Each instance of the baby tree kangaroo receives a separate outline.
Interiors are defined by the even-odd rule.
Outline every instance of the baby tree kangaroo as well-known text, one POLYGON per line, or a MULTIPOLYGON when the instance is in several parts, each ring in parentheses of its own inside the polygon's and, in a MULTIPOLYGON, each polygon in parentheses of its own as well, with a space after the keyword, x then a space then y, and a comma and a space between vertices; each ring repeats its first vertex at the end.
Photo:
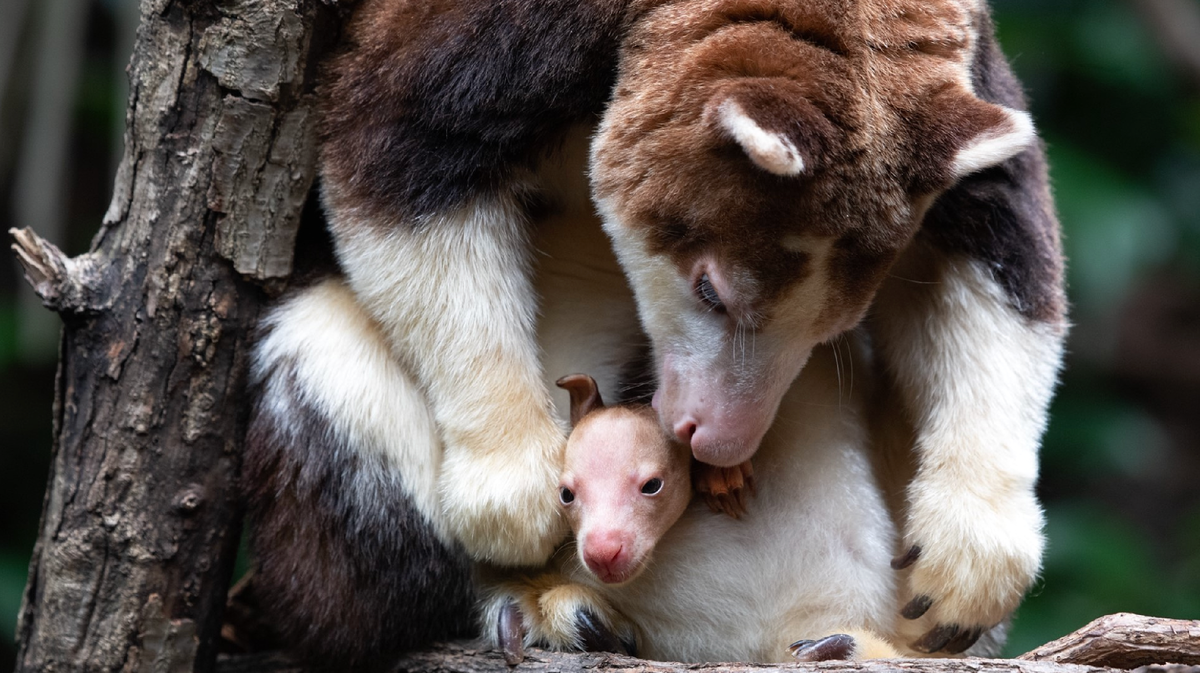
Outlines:
POLYGON ((867 464, 853 396, 834 412, 821 405, 837 382, 823 361, 804 376, 807 386, 785 400, 783 412, 799 420, 807 430, 789 438, 770 437, 764 448, 764 494, 746 507, 743 472, 694 463, 689 481, 690 454, 685 445, 664 434, 652 410, 642 406, 605 406, 591 376, 572 375, 557 382, 570 393, 572 425, 557 494, 576 538, 556 555, 543 573, 506 573, 493 569, 483 572, 483 631, 511 664, 521 660, 525 646, 633 652, 667 660, 816 660, 897 656, 897 652, 881 634, 888 633, 893 588, 888 560, 892 531, 867 464), (726 501, 689 509, 693 481, 704 497, 726 501), (832 463, 831 482, 818 487, 819 473, 832 463), (863 551, 846 559, 843 543, 863 551), (852 533, 829 535, 838 526, 854 527, 852 533), (807 442, 819 444, 812 451, 797 450, 807 442), (843 507, 840 497, 850 497, 855 504, 843 507))
POLYGON ((750 463, 724 469, 692 461, 690 448, 664 433, 652 408, 642 405, 605 406, 595 380, 586 374, 573 374, 555 382, 570 393, 570 419, 573 429, 568 441, 557 495, 572 529, 577 555, 557 557, 556 570, 536 579, 522 578, 498 589, 497 596, 514 595, 516 600, 492 600, 483 625, 496 625, 495 637, 510 663, 522 659, 525 641, 567 647, 631 652, 635 649, 633 635, 627 631, 619 639, 599 617, 599 612, 584 610, 581 618, 577 607, 593 598, 586 587, 569 584, 569 576, 584 573, 608 586, 626 583, 642 573, 662 535, 681 517, 696 490, 712 510, 736 518, 745 511, 747 491, 753 490, 750 463), (517 600, 540 600, 541 605, 518 606, 517 600), (526 624, 521 612, 535 617, 526 624), (558 623, 544 624, 541 614, 558 623))

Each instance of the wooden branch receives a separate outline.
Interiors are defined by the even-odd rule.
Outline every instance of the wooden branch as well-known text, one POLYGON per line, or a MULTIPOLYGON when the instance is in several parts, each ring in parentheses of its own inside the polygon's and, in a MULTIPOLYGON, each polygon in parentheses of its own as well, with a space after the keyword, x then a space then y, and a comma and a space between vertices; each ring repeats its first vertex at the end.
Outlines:
MULTIPOLYGON (((598 653, 563 653, 529 649, 524 663, 509 667, 499 652, 481 650, 469 643, 452 643, 433 647, 429 650, 405 656, 390 669, 394 673, 594 673, 598 671, 610 671, 614 673, 794 673, 798 671, 814 673, 1113 673, 1118 669, 1043 661, 988 659, 906 659, 830 662, 795 664, 715 663, 693 664, 649 661, 621 655, 598 653)), ((275 652, 249 655, 223 656, 218 662, 217 673, 304 673, 311 670, 294 660, 275 652)), ((1140 668, 1140 673, 1200 673, 1200 666, 1168 665, 1140 668)))
POLYGON ((107 307, 107 302, 101 297, 102 281, 93 255, 84 255, 74 259, 68 258, 52 243, 41 238, 29 228, 9 230, 15 241, 12 247, 22 268, 26 279, 47 308, 62 314, 79 314, 99 311, 107 307))
POLYGON ((124 152, 110 207, 90 253, 74 260, 28 231, 15 232, 17 254, 28 278, 48 305, 73 317, 64 322, 55 406, 54 452, 40 531, 18 624, 18 670, 209 671, 215 665, 217 636, 239 537, 241 515, 235 478, 246 420, 249 337, 265 295, 251 279, 270 278, 273 269, 290 268, 292 238, 281 233, 299 219, 300 199, 314 178, 312 114, 315 62, 336 28, 337 16, 318 0, 223 0, 219 3, 172 0, 143 0, 134 56, 124 152), (222 232, 237 234, 218 246, 222 232))
POLYGON ((1080 664, 1129 669, 1155 664, 1167 663, 1200 665, 1200 621, 1190 621, 1155 618, 1126 613, 1118 613, 1097 619, 1075 632, 1021 656, 1022 660, 1080 664))
MULTIPOLYGON (((587 673, 597 670, 624 671, 642 673, 781 673, 785 671, 880 673, 1106 673, 1134 668, 1145 673, 1200 673, 1200 622, 1164 619, 1121 613, 1097 619, 1078 631, 1012 660, 938 658, 783 664, 727 663, 691 664, 650 661, 608 653, 561 653, 535 649, 527 650, 525 660, 517 666, 507 665, 501 653, 480 648, 476 643, 466 641, 432 646, 429 650, 407 654, 388 670, 398 673, 587 673)), ((222 656, 218 663, 217 673, 301 673, 310 670, 301 662, 277 652, 222 656)))

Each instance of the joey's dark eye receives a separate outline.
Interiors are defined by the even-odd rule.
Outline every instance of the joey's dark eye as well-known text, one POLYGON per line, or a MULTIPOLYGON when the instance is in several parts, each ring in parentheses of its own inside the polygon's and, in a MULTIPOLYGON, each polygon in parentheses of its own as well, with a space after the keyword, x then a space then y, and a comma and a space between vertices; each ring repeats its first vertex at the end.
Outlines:
POLYGON ((702 274, 696 284, 695 291, 699 299, 710 309, 720 313, 727 311, 725 306, 707 274, 702 274))
POLYGON ((560 500, 562 504, 567 505, 571 504, 575 498, 575 494, 568 488, 564 486, 560 488, 560 500))
POLYGON ((663 481, 659 478, 652 478, 643 484, 641 488, 641 493, 647 495, 654 495, 660 492, 663 486, 663 481))

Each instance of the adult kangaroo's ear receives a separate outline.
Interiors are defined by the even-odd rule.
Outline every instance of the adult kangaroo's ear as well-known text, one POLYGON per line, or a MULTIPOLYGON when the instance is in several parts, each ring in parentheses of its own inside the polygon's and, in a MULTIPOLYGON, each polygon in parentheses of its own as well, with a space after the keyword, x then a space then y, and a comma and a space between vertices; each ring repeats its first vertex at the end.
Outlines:
POLYGON ((762 78, 749 77, 731 80, 718 87, 705 106, 704 117, 706 124, 720 136, 737 144, 757 168, 782 177, 792 177, 811 173, 819 164, 836 131, 835 127, 804 95, 797 84, 785 78, 762 78))
POLYGON ((915 190, 928 192, 947 187, 969 175, 998 165, 1029 149, 1036 142, 1036 132, 1030 115, 1026 112, 986 102, 956 84, 941 90, 930 96, 921 110, 912 115, 917 121, 911 132, 918 159, 915 190))
POLYGON ((557 386, 568 391, 570 395, 570 420, 573 427, 584 417, 591 412, 604 406, 597 384, 591 376, 584 374, 572 374, 561 378, 556 381, 557 386))

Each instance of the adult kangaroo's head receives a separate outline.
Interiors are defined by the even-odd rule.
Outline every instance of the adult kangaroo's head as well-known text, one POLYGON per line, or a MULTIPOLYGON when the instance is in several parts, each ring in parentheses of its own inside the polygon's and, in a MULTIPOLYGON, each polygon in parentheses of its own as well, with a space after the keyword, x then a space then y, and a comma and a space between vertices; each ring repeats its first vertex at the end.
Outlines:
POLYGON ((737 465, 752 456, 772 421, 782 395, 802 369, 813 347, 858 325, 893 262, 912 239, 933 199, 961 177, 1007 160, 1027 148, 1035 137, 1028 114, 981 101, 971 91, 969 65, 976 40, 974 3, 904 1, 876 9, 871 2, 717 2, 686 0, 660 3, 640 17, 625 43, 617 89, 592 147, 592 180, 599 210, 636 295, 642 322, 653 343, 659 384, 653 403, 665 428, 690 445, 697 460, 721 466, 737 465))

